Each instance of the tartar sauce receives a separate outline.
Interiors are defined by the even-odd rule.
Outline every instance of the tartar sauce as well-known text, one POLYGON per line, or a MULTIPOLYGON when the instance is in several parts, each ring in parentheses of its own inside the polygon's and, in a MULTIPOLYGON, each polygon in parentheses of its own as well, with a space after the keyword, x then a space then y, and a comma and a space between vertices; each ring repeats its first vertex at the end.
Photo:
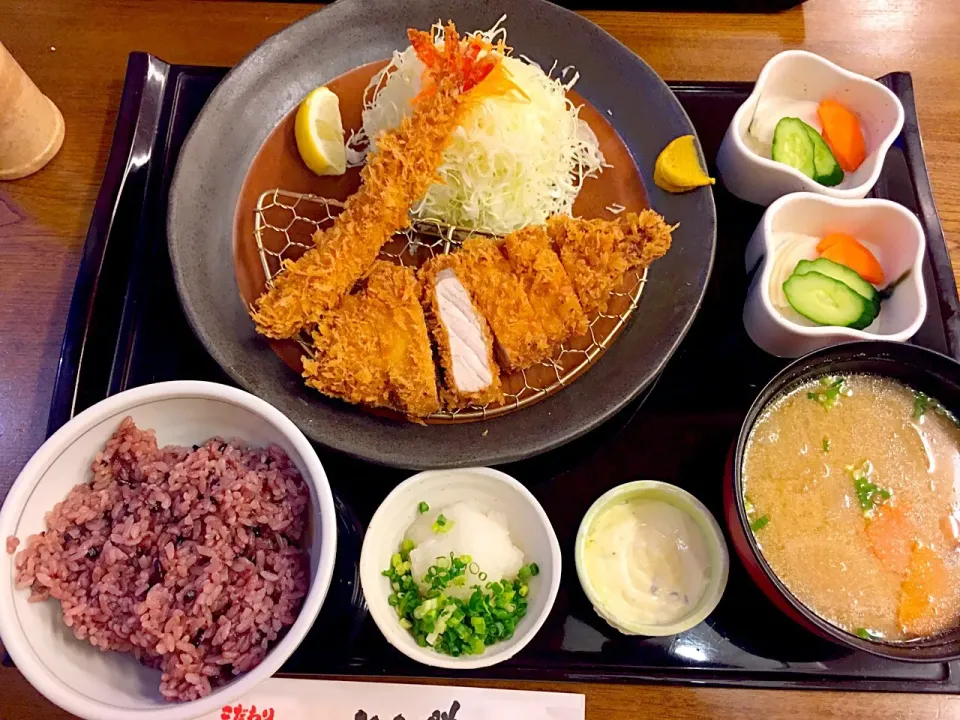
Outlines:
POLYGON ((596 518, 588 530, 583 556, 586 573, 606 611, 618 620, 634 624, 665 625, 682 619, 697 605, 708 583, 710 566, 707 544, 700 528, 688 514, 663 500, 627 500, 607 509, 596 518))

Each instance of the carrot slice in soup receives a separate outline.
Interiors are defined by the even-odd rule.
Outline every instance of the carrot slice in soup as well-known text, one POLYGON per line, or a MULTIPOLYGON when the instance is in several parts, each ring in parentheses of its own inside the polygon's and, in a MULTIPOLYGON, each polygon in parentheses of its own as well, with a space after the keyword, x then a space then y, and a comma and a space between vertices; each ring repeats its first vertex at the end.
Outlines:
POLYGON ((900 506, 883 505, 876 512, 874 517, 867 522, 866 531, 872 550, 880 561, 884 568, 899 575, 905 575, 910 565, 912 550, 915 543, 915 528, 900 506))
POLYGON ((882 267, 870 250, 854 238, 842 233, 832 233, 823 238, 816 247, 821 256, 848 267, 856 272, 865 280, 876 285, 882 284, 884 280, 884 273, 882 267))
POLYGON ((918 636, 929 635, 940 629, 940 619, 937 615, 937 605, 950 591, 947 571, 941 558, 929 547, 918 544, 912 552, 907 577, 901 584, 901 594, 898 612, 898 620, 904 631, 918 636))
POLYGON ((865 142, 860 124, 856 115, 841 104, 835 100, 829 99, 821 102, 818 108, 818 114, 822 128, 822 135, 843 170, 847 172, 853 172, 860 166, 866 157, 865 142))

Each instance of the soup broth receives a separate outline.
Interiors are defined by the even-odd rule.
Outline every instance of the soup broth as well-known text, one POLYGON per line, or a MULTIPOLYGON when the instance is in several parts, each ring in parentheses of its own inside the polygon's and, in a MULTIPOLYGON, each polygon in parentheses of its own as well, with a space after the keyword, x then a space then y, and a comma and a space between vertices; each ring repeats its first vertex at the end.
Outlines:
POLYGON ((960 623, 960 502, 960 433, 954 417, 933 399, 890 379, 866 375, 819 378, 800 386, 771 403, 756 422, 748 438, 742 470, 746 506, 756 540, 771 568, 798 599, 821 617, 847 631, 871 639, 902 640, 934 634, 960 623))

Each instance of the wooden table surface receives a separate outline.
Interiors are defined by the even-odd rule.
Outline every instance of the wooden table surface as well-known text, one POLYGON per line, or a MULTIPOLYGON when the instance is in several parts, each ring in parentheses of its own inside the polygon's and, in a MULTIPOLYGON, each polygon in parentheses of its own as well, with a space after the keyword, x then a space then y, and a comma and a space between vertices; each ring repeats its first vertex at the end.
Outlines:
MULTIPOLYGON (((28 179, 0 184, 0 498, 42 440, 65 320, 82 246, 110 146, 128 52, 142 49, 173 63, 232 65, 268 36, 316 9, 311 5, 183 0, 3 0, 0 4, 0 39, 37 83, 62 109, 68 130, 61 153, 46 169, 28 179)), ((913 73, 927 160, 955 271, 960 267, 960 20, 956 0, 811 0, 799 8, 773 15, 693 14, 594 12, 585 13, 643 57, 664 78, 679 80, 753 80, 768 57, 783 49, 802 47, 821 54, 848 68, 872 76, 903 69, 913 73)), ((581 684, 509 683, 513 687, 581 692, 587 695, 587 718, 830 718, 851 717, 931 719, 960 716, 960 698, 944 696, 713 689, 709 688, 581 684)), ((15 669, 0 669, 0 720, 43 720, 69 717, 37 694, 15 669)))

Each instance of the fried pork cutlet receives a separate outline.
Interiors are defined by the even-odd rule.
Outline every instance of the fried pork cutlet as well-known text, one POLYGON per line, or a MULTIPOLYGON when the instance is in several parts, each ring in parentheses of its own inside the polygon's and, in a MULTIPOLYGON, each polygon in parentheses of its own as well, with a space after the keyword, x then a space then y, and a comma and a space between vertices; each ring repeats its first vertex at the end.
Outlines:
POLYGON ((431 332, 437 349, 443 377, 441 396, 446 407, 451 410, 473 406, 482 406, 503 400, 500 378, 500 370, 493 357, 493 339, 486 321, 472 302, 469 294, 457 276, 457 258, 453 255, 441 255, 428 262, 420 271, 423 293, 422 298, 431 332))
POLYGON ((318 322, 323 313, 338 305, 339 301, 369 269, 380 251, 392 235, 409 224, 408 211, 436 180, 443 154, 472 99, 468 91, 485 77, 498 62, 497 56, 489 53, 479 58, 469 43, 461 43, 452 22, 445 29, 445 43, 442 52, 435 46, 429 33, 412 30, 408 33, 412 44, 426 64, 425 85, 430 88, 418 97, 412 115, 405 117, 399 126, 376 137, 376 151, 370 153, 361 175, 361 188, 347 199, 343 210, 330 227, 314 235, 315 246, 296 261, 286 260, 271 286, 256 302, 250 313, 260 334, 277 339, 292 337, 308 326, 318 322))
POLYGON ((473 238, 464 242, 462 249, 453 255, 456 261, 456 276, 468 291, 473 302, 487 321, 494 336, 501 364, 508 370, 522 370, 543 359, 549 352, 549 346, 544 329, 519 277, 512 270, 498 243, 485 238, 473 238))
POLYGON ((665 254, 670 246, 672 229, 659 214, 651 210, 643 210, 640 214, 629 213, 616 220, 587 220, 565 216, 554 216, 548 220, 546 230, 551 240, 558 249, 561 261, 572 281, 584 312, 589 315, 607 310, 611 292, 622 282, 627 272, 645 267, 665 254))
POLYGON ((340 306, 322 317, 313 334, 316 358, 303 358, 305 383, 323 393, 354 403, 391 408, 416 418, 439 410, 436 377, 423 309, 420 303, 420 287, 412 270, 379 260, 374 265, 363 289, 344 298, 340 306))
POLYGON ((507 235, 502 246, 513 271, 519 278, 546 336, 547 345, 551 353, 569 338, 588 332, 588 322, 568 274, 553 249, 544 226, 532 226, 507 235))

